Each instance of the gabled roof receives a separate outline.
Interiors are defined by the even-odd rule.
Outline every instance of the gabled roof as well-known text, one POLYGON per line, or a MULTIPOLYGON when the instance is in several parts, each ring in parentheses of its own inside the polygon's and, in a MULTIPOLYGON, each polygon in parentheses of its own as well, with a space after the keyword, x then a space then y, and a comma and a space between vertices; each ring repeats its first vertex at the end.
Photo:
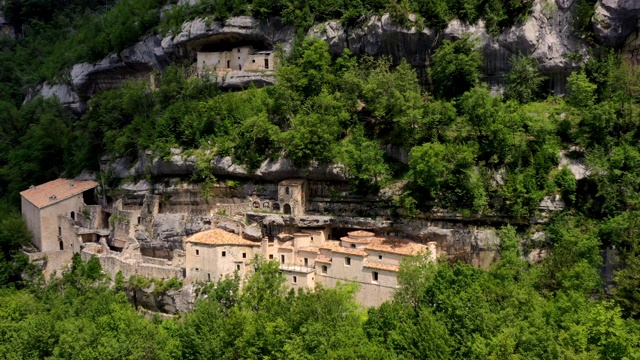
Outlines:
POLYGON ((253 246, 260 246, 260 242, 254 242, 244 239, 240 236, 226 231, 221 229, 216 228, 198 233, 191 236, 185 239, 185 242, 195 243, 199 244, 218 245, 230 245, 253 246))
POLYGON ((417 243, 409 240, 389 237, 385 238, 375 238, 369 245, 365 246, 365 250, 384 252, 408 256, 416 255, 422 251, 426 251, 428 248, 423 244, 417 243))
POLYGON ((26 190, 21 192, 20 195, 38 208, 42 208, 54 204, 82 193, 98 186, 99 184, 93 181, 79 181, 61 178, 37 186, 33 186, 26 190))

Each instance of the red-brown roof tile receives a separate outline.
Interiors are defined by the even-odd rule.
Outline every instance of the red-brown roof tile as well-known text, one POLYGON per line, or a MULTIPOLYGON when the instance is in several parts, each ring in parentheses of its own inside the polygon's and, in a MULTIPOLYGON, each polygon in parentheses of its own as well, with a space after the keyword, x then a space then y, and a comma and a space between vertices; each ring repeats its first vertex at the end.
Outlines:
POLYGON ((185 239, 185 242, 214 245, 230 245, 253 246, 260 246, 260 242, 254 242, 244 239, 240 236, 226 231, 221 229, 212 229, 210 230, 204 231, 193 235, 185 239))
POLYGON ((34 186, 20 193, 21 196, 34 205, 39 208, 43 208, 82 193, 98 186, 99 184, 93 181, 79 181, 61 178, 36 186, 34 186))

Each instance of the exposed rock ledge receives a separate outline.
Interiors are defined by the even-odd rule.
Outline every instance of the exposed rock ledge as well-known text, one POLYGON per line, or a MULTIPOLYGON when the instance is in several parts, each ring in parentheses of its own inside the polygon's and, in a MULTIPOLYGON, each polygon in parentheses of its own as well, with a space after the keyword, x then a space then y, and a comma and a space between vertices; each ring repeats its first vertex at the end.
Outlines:
MULTIPOLYGON (((235 163, 230 156, 215 156, 210 164, 211 174, 218 176, 273 181, 278 181, 290 178, 302 177, 312 180, 335 181, 348 181, 343 168, 339 165, 312 164, 305 168, 298 168, 290 159, 269 159, 264 161, 258 169, 252 172, 247 170, 240 164, 235 163)), ((196 156, 186 157, 180 154, 173 155, 169 160, 153 157, 143 152, 135 163, 129 158, 121 158, 111 161, 107 158, 103 159, 102 171, 110 172, 115 178, 142 177, 148 174, 155 176, 163 176, 168 177, 192 175, 195 169, 196 156)))
POLYGON ((622 45, 629 35, 633 32, 638 29, 638 21, 640 18, 640 1, 636 0, 599 0, 596 6, 594 18, 593 18, 595 34, 600 43, 606 46, 618 47, 622 45))
POLYGON ((564 94, 566 77, 581 64, 576 61, 578 55, 586 59, 588 46, 586 42, 573 35, 571 21, 572 2, 567 0, 558 0, 554 3, 546 0, 535 0, 531 15, 525 23, 512 26, 497 37, 493 37, 488 34, 482 21, 473 26, 454 19, 441 34, 429 29, 419 30, 415 27, 405 28, 393 24, 389 15, 373 16, 366 21, 353 27, 346 27, 337 21, 330 21, 313 27, 308 34, 328 42, 333 53, 340 53, 347 48, 357 54, 365 54, 374 56, 391 55, 397 64, 404 58, 423 74, 430 63, 430 56, 441 43, 443 39, 457 39, 465 35, 471 35, 479 40, 485 59, 483 73, 486 81, 494 88, 502 84, 504 75, 509 71, 509 57, 520 53, 531 56, 539 63, 541 71, 551 79, 551 89, 558 94, 564 94))

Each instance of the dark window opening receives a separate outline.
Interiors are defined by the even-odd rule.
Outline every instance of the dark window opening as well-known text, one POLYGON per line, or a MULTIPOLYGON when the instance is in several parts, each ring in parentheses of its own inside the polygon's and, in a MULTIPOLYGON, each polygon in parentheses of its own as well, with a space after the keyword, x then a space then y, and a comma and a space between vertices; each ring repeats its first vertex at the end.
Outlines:
POLYGON ((247 255, 246 253, 242 253, 242 258, 245 259, 246 259, 247 255))
POLYGON ((76 219, 76 215, 74 211, 71 211, 70 216, 73 221, 77 220, 76 219))
POLYGON ((322 273, 323 274, 327 274, 328 267, 325 265, 323 265, 321 269, 322 273))
POLYGON ((351 247, 352 248, 356 248, 356 244, 353 244, 352 242, 351 247))
POLYGON ((382 255, 378 255, 378 259, 382 260, 383 256, 382 255))
POLYGON ((289 204, 285 204, 283 210, 284 214, 291 214, 292 212, 291 206, 289 204))
POLYGON ((290 190, 289 187, 285 187, 285 194, 288 195, 290 194, 290 190))
POLYGON ((281 255, 281 263, 284 264, 285 262, 285 255, 281 255))
POLYGON ((59 243, 59 248, 61 251, 64 250, 64 246, 63 241, 60 240, 59 243))
POLYGON ((307 267, 308 267, 308 262, 309 264, 308 259, 309 258, 304 258, 304 266, 307 267))
POLYGON ((273 260, 274 259, 274 255, 272 254, 270 254, 269 257, 270 260, 273 260))
POLYGON ((226 257, 226 251, 222 251, 222 255, 221 253, 222 257, 226 257))
POLYGON ((227 68, 231 68, 230 60, 227 60, 227 68))
POLYGON ((209 281, 211 281, 211 274, 209 273, 207 274, 208 280, 209 281))
POLYGON ((197 248, 195 251, 196 256, 197 255, 199 255, 199 251, 197 248))
POLYGON ((372 282, 377 282, 378 280, 378 272, 372 272, 372 282))
POLYGON ((269 69, 269 59, 264 59, 264 65, 265 69, 269 69))
POLYGON ((294 275, 293 278, 293 284, 296 284, 297 282, 297 276, 294 275))
POLYGON ((236 264, 236 270, 240 271, 241 269, 241 265, 240 264, 236 264))
POLYGON ((351 264, 351 258, 349 257, 345 257, 345 266, 350 266, 351 264))
POLYGON ((272 209, 275 211, 280 211, 280 207, 279 203, 274 203, 272 209))
POLYGON ((61 227, 58 227, 58 236, 61 236, 62 234, 62 232, 61 227))

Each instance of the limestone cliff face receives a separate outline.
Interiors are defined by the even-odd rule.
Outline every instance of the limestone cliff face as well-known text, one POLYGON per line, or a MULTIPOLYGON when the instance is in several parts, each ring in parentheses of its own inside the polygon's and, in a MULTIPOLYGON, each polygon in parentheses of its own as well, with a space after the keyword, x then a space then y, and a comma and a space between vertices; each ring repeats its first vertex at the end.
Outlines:
POLYGON ((606 46, 616 47, 620 47, 625 41, 630 34, 638 29, 638 21, 640 18, 640 1, 634 0, 599 0, 596 6, 594 18, 594 31, 600 43, 606 46))
POLYGON ((562 0, 553 1, 536 0, 531 13, 526 22, 512 26, 496 37, 488 34, 482 20, 473 26, 454 19, 443 32, 437 32, 430 29, 404 28, 394 24, 389 15, 373 16, 363 23, 348 28, 335 20, 313 27, 307 34, 328 42, 333 53, 341 53, 345 48, 355 53, 377 57, 390 55, 397 64, 401 59, 405 59, 417 68, 420 74, 426 74, 426 70, 430 63, 431 56, 444 39, 454 40, 469 35, 477 39, 484 56, 483 74, 485 79, 494 89, 499 89, 509 68, 509 58, 520 53, 531 56, 539 63, 542 73, 550 77, 549 88, 558 94, 564 94, 566 77, 585 60, 589 46, 585 41, 573 35, 571 21, 572 1, 562 0))

